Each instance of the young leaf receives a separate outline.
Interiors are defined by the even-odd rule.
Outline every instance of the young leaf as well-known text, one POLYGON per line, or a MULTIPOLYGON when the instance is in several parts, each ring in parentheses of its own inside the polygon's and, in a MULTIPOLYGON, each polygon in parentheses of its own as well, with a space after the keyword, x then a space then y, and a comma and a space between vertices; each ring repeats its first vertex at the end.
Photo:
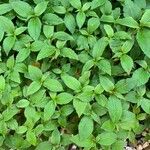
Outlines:
POLYGON ((41 32, 41 25, 42 27, 40 19, 37 17, 33 18, 31 18, 28 23, 28 31, 30 35, 34 40, 38 40, 39 37, 41 32))
POLYGON ((76 16, 76 18, 77 24, 79 28, 83 28, 82 27, 85 21, 86 17, 85 13, 81 11, 79 11, 76 16))
POLYGON ((148 99, 143 98, 141 102, 141 106, 144 111, 148 114, 150 114, 150 100, 148 99))
POLYGON ((130 73, 132 69, 134 64, 133 65, 133 61, 131 57, 125 54, 121 56, 120 61, 121 59, 121 64, 123 68, 127 73, 127 74, 131 74, 130 73))
POLYGON ((49 57, 55 52, 56 48, 53 46, 46 44, 44 44, 37 56, 37 60, 39 60, 49 57))
POLYGON ((35 146, 37 142, 36 136, 34 132, 29 130, 26 134, 26 138, 29 143, 35 146))
POLYGON ((58 129, 56 129, 52 132, 51 139, 51 143, 56 145, 60 143, 60 133, 58 129))
POLYGON ((139 86, 143 85, 148 82, 150 75, 147 71, 142 68, 140 68, 135 71, 134 72, 132 77, 135 82, 137 86, 139 86))
POLYGON ((72 6, 77 9, 80 9, 81 7, 81 1, 79 0, 71 0, 69 1, 72 6))
POLYGON ((24 108, 28 106, 30 102, 28 100, 24 99, 21 100, 15 105, 19 108, 24 108))
POLYGON ((54 38, 58 39, 59 40, 66 41, 70 40, 74 40, 72 36, 71 37, 68 33, 61 31, 54 33, 54 38))
POLYGON ((145 12, 142 17, 140 21, 141 25, 143 26, 150 27, 150 22, 149 18, 150 14, 150 10, 148 9, 146 10, 145 11, 145 12))
POLYGON ((69 57, 67 58, 78 60, 78 56, 72 49, 68 48, 65 48, 61 49, 61 55, 64 57, 69 57))
POLYGON ((114 85, 113 82, 106 77, 104 76, 100 76, 100 82, 105 91, 110 92, 114 89, 114 85))
POLYGON ((8 55, 10 51, 13 47, 15 43, 16 38, 12 36, 8 36, 10 37, 6 37, 3 42, 3 47, 6 54, 8 55))
POLYGON ((43 20, 49 25, 58 25, 63 23, 63 22, 62 18, 58 17, 56 14, 48 13, 43 16, 43 20))
POLYGON ((8 33, 13 33, 15 29, 14 25, 12 21, 6 17, 2 16, 0 16, 0 26, 3 30, 4 31, 8 33))
POLYGON ((87 103, 85 102, 83 102, 77 99, 74 99, 73 101, 73 105, 75 109, 77 114, 78 114, 79 117, 83 114, 87 105, 87 103))
POLYGON ((56 97, 56 103, 61 105, 69 103, 73 98, 73 95, 70 94, 66 92, 65 92, 58 94, 56 97))
POLYGON ((65 74, 61 76, 62 79, 66 86, 70 88, 71 89, 76 91, 81 90, 81 83, 75 78, 67 74, 65 74))
POLYGON ((125 17, 127 18, 119 19, 115 22, 118 24, 132 28, 139 28, 139 26, 137 22, 131 17, 125 17))
POLYGON ((57 92, 63 91, 63 88, 61 84, 58 80, 54 79, 52 79, 49 77, 47 78, 46 79, 43 83, 43 86, 50 90, 50 91, 57 92))
POLYGON ((4 4, 0 4, 0 15, 2 15, 12 10, 12 8, 10 4, 8 3, 2 3, 4 4))
POLYGON ((100 19, 98 18, 91 18, 88 20, 87 29, 89 33, 93 33, 100 25, 100 19))
POLYGON ((19 50, 19 52, 16 57, 16 62, 23 62, 30 54, 30 49, 28 48, 23 48, 19 50))
POLYGON ((117 140, 117 135, 115 133, 111 132, 104 132, 100 134, 99 134, 97 138, 98 139, 98 143, 105 146, 109 146, 116 142, 117 140))
POLYGON ((0 79, 0 92, 2 92, 5 88, 6 84, 5 83, 5 79, 1 74, 0 79))
POLYGON ((45 105, 44 110, 44 121, 48 121, 54 113, 55 111, 55 107, 56 107, 53 101, 50 101, 45 105))
POLYGON ((108 74, 111 75, 111 65, 109 61, 105 59, 101 59, 98 63, 97 61, 97 65, 99 69, 108 74))
POLYGON ((93 57, 98 59, 101 55, 102 56, 103 53, 105 49, 108 44, 108 38, 104 37, 100 39, 94 44, 94 45, 93 49, 92 54, 93 57))
POLYGON ((112 118, 112 121, 116 123, 117 122, 121 119, 122 113, 122 108, 123 110, 121 102, 118 98, 114 96, 110 96, 109 99, 108 104, 107 108, 108 106, 108 110, 111 120, 112 118))
POLYGON ((41 80, 42 76, 42 71, 37 67, 29 65, 28 70, 30 78, 34 81, 36 81, 41 80))
POLYGON ((89 117, 87 116, 86 116, 82 117, 82 119, 80 121, 78 126, 79 136, 82 141, 82 139, 86 139, 92 134, 94 127, 93 120, 89 117))
POLYGON ((35 15, 39 16, 46 10, 48 3, 49 2, 40 2, 42 3, 38 3, 36 7, 35 6, 34 11, 35 15))
POLYGON ((126 17, 131 17, 137 20, 137 18, 138 20, 141 14, 141 10, 136 4, 136 3, 130 0, 125 0, 124 8, 123 9, 125 18, 126 17))
POLYGON ((27 89, 27 96, 31 95, 38 91, 41 87, 41 84, 35 81, 33 81, 29 86, 27 89))
POLYGON ((27 18, 31 15, 33 14, 33 10, 31 6, 27 3, 23 1, 15 1, 11 3, 12 7, 17 14, 22 17, 27 18))
POLYGON ((43 30, 44 34, 47 38, 51 38, 53 36, 54 32, 54 26, 44 25, 43 30))
POLYGON ((70 13, 69 13, 65 15, 64 22, 68 30, 73 34, 75 32, 76 24, 74 16, 70 13))
POLYGON ((150 46, 149 42, 150 34, 150 30, 148 29, 141 29, 143 30, 139 30, 137 33, 137 37, 136 35, 137 41, 141 49, 146 56, 150 58, 150 50, 149 52, 150 46))
POLYGON ((106 34, 107 32, 108 37, 113 37, 114 36, 114 32, 112 27, 109 25, 105 24, 104 27, 106 34))

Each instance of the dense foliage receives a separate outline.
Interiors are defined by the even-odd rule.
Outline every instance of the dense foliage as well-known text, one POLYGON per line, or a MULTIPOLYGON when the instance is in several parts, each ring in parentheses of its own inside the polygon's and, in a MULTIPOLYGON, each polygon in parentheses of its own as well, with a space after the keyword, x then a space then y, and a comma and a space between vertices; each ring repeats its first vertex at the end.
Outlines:
MULTIPOLYGON (((6 150, 10 148, 18 150, 26 149, 30 150, 34 149, 39 150, 67 150, 71 144, 77 145, 79 149, 90 150, 122 150, 127 141, 134 143, 137 135, 142 133, 145 129, 150 127, 150 86, 149 82, 150 74, 150 0, 113 0, 44 0, 4 0, 0 2, 0 43, 1 41, 0 61, 0 150, 6 150)), ((145 140, 150 139, 148 134, 145 140)))

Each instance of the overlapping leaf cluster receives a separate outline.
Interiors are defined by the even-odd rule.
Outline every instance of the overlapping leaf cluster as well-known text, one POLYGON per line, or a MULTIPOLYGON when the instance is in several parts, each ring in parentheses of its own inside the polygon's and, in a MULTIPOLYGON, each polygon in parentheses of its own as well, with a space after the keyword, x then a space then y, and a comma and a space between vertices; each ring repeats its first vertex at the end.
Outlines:
POLYGON ((119 0, 117 1, 109 0, 18 0, 2 0, 0 6, 0 43, 1 41, 0 61, 0 150, 10 149, 10 148, 18 150, 26 149, 47 150, 68 150, 71 144, 77 145, 79 149, 90 150, 96 150, 100 149, 109 150, 122 150, 127 141, 135 142, 136 135, 140 134, 145 128, 149 128, 150 114, 150 87, 149 83, 150 73, 150 5, 149 0, 119 0))

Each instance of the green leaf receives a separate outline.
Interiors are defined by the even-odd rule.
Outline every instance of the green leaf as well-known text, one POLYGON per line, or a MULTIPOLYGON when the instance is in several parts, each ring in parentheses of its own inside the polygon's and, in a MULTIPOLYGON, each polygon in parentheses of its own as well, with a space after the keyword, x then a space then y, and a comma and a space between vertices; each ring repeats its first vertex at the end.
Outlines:
POLYGON ((14 106, 10 107, 12 108, 8 107, 4 112, 3 110, 2 116, 4 121, 7 121, 11 119, 18 113, 18 109, 14 106))
POLYGON ((72 102, 73 96, 73 95, 66 92, 65 92, 58 94, 56 97, 56 103, 61 105, 69 103, 71 100, 72 102))
POLYGON ((64 21, 65 25, 69 31, 73 34, 75 32, 76 24, 74 16, 70 13, 67 13, 65 16, 64 21))
POLYGON ((133 65, 133 61, 131 57, 125 54, 121 56, 120 61, 121 59, 121 64, 123 68, 127 73, 127 74, 131 74, 130 73, 132 69, 134 64, 133 65))
POLYGON ((114 131, 115 127, 115 124, 110 120, 108 120, 104 122, 101 127, 103 129, 106 131, 110 132, 114 131))
POLYGON ((56 106, 55 105, 53 101, 50 101, 45 105, 44 110, 44 121, 47 121, 51 118, 55 111, 56 106))
POLYGON ((94 61, 92 60, 88 60, 84 65, 82 71, 83 74, 85 71, 89 71, 94 65, 94 61))
POLYGON ((27 127, 25 126, 19 126, 16 132, 18 133, 16 134, 22 134, 26 132, 27 131, 27 127))
POLYGON ((125 17, 127 18, 119 19, 115 22, 118 24, 132 28, 139 28, 139 24, 131 17, 125 17))
POLYGON ((62 6, 54 6, 53 9, 56 13, 61 14, 65 14, 66 12, 66 8, 62 6))
POLYGON ((0 4, 0 15, 2 15, 12 10, 12 9, 11 5, 7 3, 2 3, 4 4, 0 4))
POLYGON ((105 49, 108 44, 108 38, 104 37, 100 39, 94 44, 94 45, 92 53, 92 56, 97 59, 102 56, 103 53, 105 49))
POLYGON ((142 68, 141 68, 137 69, 137 70, 133 72, 133 76, 132 77, 138 87, 139 86, 146 84, 148 81, 150 76, 149 72, 148 72, 142 68))
POLYGON ((105 59, 101 59, 97 64, 98 68, 104 72, 110 75, 111 75, 111 65, 109 61, 105 59))
POLYGON ((114 36, 114 32, 112 27, 109 25, 105 24, 104 27, 106 34, 107 32, 108 37, 113 37, 114 36))
POLYGON ((93 125, 94 127, 93 122, 93 120, 89 117, 86 116, 82 117, 82 118, 79 123, 78 128, 79 132, 79 136, 81 140, 83 139, 87 139, 92 133, 94 128, 93 125))
POLYGON ((27 96, 31 95, 38 91, 41 87, 41 84, 38 82, 34 81, 28 86, 27 91, 27 96))
POLYGON ((136 81, 135 80, 131 78, 126 78, 128 79, 123 79, 118 81, 115 86, 116 91, 122 94, 126 94, 127 93, 135 87, 136 83, 136 81))
POLYGON ((89 33, 93 33, 100 25, 100 19, 98 18, 90 18, 88 21, 87 25, 87 29, 89 33))
POLYGON ((78 56, 72 49, 68 48, 65 48, 61 49, 61 55, 64 57, 69 57, 67 58, 78 60, 78 56))
POLYGON ((34 11, 35 15, 40 16, 43 12, 44 14, 45 9, 46 10, 48 3, 49 2, 40 2, 42 3, 38 3, 34 9, 34 11))
POLYGON ((28 31, 30 35, 34 40, 38 40, 39 37, 41 32, 41 25, 42 27, 40 19, 37 17, 33 18, 31 18, 28 23, 28 31))
POLYGON ((47 24, 52 25, 58 25, 63 23, 63 20, 55 14, 49 13, 48 13, 44 15, 43 18, 43 19, 47 24))
POLYGON ((132 49, 134 42, 133 40, 129 40, 127 41, 122 45, 121 49, 123 53, 127 53, 132 49))
POLYGON ((37 56, 37 60, 39 60, 49 57, 54 54, 54 53, 56 49, 55 47, 47 44, 44 44, 37 56))
POLYGON ((15 43, 16 38, 12 36, 8 36, 10 37, 6 37, 3 42, 3 47, 6 54, 8 55, 10 51, 13 47, 15 43))
POLYGON ((76 16, 76 18, 77 24, 79 28, 83 28, 82 27, 85 21, 86 17, 85 13, 81 11, 79 11, 76 16))
POLYGON ((80 9, 81 7, 81 1, 79 0, 71 0, 69 1, 72 6, 77 9, 80 9))
POLYGON ((36 136, 34 132, 30 130, 28 132, 27 130, 26 137, 27 141, 31 144, 35 146, 37 142, 36 136))
POLYGON ((116 141, 112 146, 112 150, 119 150, 124 149, 126 143, 124 141, 120 140, 116 141))
POLYGON ((95 144, 92 138, 88 138, 84 139, 81 140, 79 136, 80 135, 76 135, 72 137, 71 136, 71 141, 77 145, 77 146, 86 148, 90 148, 95 147, 95 144))
POLYGON ((0 79, 0 92, 1 92, 5 89, 6 83, 5 84, 5 79, 1 74, 0 79))
POLYGON ((150 30, 146 29, 142 29, 138 31, 137 34, 136 38, 139 45, 141 49, 146 56, 150 58, 150 50, 149 52, 150 46, 149 42, 150 34, 150 30))
POLYGON ((123 9, 124 13, 124 16, 127 17, 131 17, 137 20, 137 18, 138 20, 141 14, 141 10, 133 1, 129 0, 125 0, 125 4, 123 9))
POLYGON ((21 100, 15 105, 19 108, 24 108, 28 106, 30 102, 28 100, 24 99, 21 100))
POLYGON ((75 109, 77 114, 78 114, 79 117, 83 114, 87 105, 87 103, 85 102, 83 102, 77 99, 74 99, 73 101, 73 105, 75 109))
POLYGON ((150 14, 150 10, 149 9, 145 10, 145 11, 140 21, 141 25, 146 27, 150 27, 150 19, 149 18, 150 14))
POLYGON ((54 26, 44 25, 43 30, 44 34, 47 38, 51 38, 53 36, 54 32, 54 26))
POLYGON ((54 36, 53 37, 59 40, 66 41, 70 40, 74 40, 72 36, 65 32, 61 31, 54 33, 54 36))
POLYGON ((12 21, 6 17, 2 16, 0 16, 0 28, 2 28, 5 32, 9 33, 13 33, 15 29, 14 25, 12 21))
POLYGON ((22 17, 27 18, 31 15, 33 14, 33 10, 31 6, 27 3, 23 1, 15 1, 11 3, 12 7, 17 14, 22 17))
POLYGON ((141 106, 144 111, 148 114, 150 114, 150 100, 145 98, 143 98, 141 102, 141 106))
POLYGON ((42 149, 47 150, 51 150, 52 148, 52 146, 50 142, 49 141, 46 141, 39 143, 36 148, 35 150, 44 150, 42 149))
POLYGON ((50 77, 46 78, 47 79, 43 82, 43 86, 47 88, 49 90, 54 92, 58 92, 63 91, 63 88, 61 84, 58 80, 54 79, 52 79, 50 77))
POLYGON ((60 133, 58 129, 56 129, 52 132, 51 139, 51 143, 55 145, 58 145, 60 142, 60 133))
POLYGON ((100 134, 99 134, 97 138, 98 139, 98 143, 105 146, 109 146, 116 142, 117 140, 117 135, 115 133, 111 132, 104 132, 100 134))
POLYGON ((29 65, 28 70, 30 78, 34 81, 36 81, 41 80, 42 76, 42 71, 37 67, 29 65))
POLYGON ((106 0, 93 0, 91 3, 91 9, 94 9, 98 7, 103 5, 104 4, 106 0))
POLYGON ((108 104, 107 108, 108 106, 108 111, 111 119, 113 122, 117 122, 121 119, 122 113, 122 108, 123 110, 121 102, 118 98, 114 96, 110 96, 109 99, 108 104))
POLYGON ((24 32, 27 28, 28 27, 20 27, 15 30, 15 35, 19 35, 24 32))
POLYGON ((27 120, 26 124, 30 126, 28 127, 33 127, 36 122, 40 119, 40 114, 36 111, 34 107, 29 105, 29 106, 25 108, 25 112, 24 113, 25 117, 27 120))
POLYGON ((134 113, 130 112, 131 111, 124 110, 122 116, 120 126, 122 129, 131 131, 131 129, 134 129, 136 124, 137 124, 136 118, 134 113))
POLYGON ((26 58, 27 60, 27 58, 30 54, 30 49, 28 48, 23 48, 19 50, 19 52, 16 57, 16 62, 23 62, 26 58))
POLYGON ((70 88, 71 89, 76 91, 81 90, 81 83, 75 78, 67 74, 65 74, 61 76, 62 79, 66 86, 70 88))
POLYGON ((103 87, 105 91, 110 92, 114 89, 114 85, 113 82, 106 77, 104 76, 100 76, 100 82, 102 87, 103 87))

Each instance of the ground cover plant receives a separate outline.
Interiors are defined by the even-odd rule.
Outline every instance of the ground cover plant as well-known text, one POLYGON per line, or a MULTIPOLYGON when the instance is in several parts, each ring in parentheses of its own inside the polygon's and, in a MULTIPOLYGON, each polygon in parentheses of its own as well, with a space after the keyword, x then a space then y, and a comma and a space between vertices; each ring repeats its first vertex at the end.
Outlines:
MULTIPOLYGON (((69 149, 72 144, 76 145, 79 149, 90 150, 123 150, 127 142, 136 143, 136 137, 150 127, 150 85, 149 81, 150 75, 150 0, 144 0, 67 0, 1 0, 0 3, 0 150, 5 150, 9 149, 18 150, 65 150, 69 149)), ((150 135, 146 135, 145 141, 150 140, 150 135)))

